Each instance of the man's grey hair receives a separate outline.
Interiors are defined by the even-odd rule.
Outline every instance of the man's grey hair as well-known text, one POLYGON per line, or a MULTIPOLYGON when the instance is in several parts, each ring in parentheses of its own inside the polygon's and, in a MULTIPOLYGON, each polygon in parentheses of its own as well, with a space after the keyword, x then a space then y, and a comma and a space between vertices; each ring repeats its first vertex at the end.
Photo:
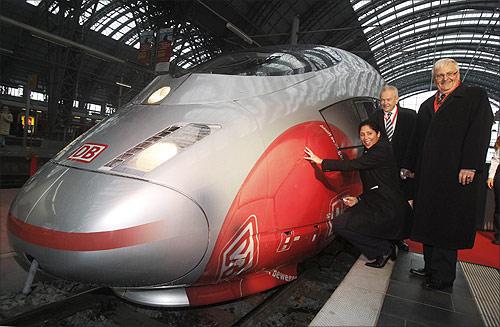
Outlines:
POLYGON ((384 86, 383 86, 380 92, 380 95, 385 91, 389 90, 394 92, 395 96, 399 98, 398 91, 397 87, 396 87, 392 85, 386 85, 384 86))
POLYGON ((452 65, 457 69, 455 70, 459 70, 459 66, 458 62, 453 59, 449 58, 442 58, 444 59, 440 59, 435 62, 433 68, 433 75, 435 75, 435 71, 438 69, 451 64, 452 65))

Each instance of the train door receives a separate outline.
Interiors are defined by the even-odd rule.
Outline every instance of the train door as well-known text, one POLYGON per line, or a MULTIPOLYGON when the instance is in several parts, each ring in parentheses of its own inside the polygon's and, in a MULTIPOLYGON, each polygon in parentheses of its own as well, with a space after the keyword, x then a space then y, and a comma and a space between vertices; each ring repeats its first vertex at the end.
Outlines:
POLYGON ((337 135, 336 140, 337 150, 341 156, 342 159, 348 158, 352 159, 361 155, 363 147, 359 138, 358 127, 360 122, 366 120, 376 110, 377 104, 375 99, 369 98, 357 98, 347 100, 337 103, 322 110, 320 112, 323 118, 327 123, 330 130, 333 135, 339 134, 338 130, 342 131, 344 135, 337 135))

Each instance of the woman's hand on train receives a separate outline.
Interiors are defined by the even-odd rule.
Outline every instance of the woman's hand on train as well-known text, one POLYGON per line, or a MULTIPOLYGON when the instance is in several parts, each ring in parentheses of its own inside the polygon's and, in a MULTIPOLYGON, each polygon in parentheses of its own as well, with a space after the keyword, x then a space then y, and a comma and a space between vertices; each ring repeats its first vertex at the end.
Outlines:
POLYGON ((351 196, 347 196, 342 199, 345 205, 349 206, 347 207, 352 207, 358 203, 359 201, 357 197, 351 196))
POLYGON ((307 147, 305 147, 304 151, 306 154, 306 156, 304 156, 304 159, 314 162, 318 164, 321 164, 323 160, 316 155, 307 147))
POLYGON ((494 179, 492 178, 488 178, 487 181, 487 185, 489 189, 493 189, 494 183, 494 179))

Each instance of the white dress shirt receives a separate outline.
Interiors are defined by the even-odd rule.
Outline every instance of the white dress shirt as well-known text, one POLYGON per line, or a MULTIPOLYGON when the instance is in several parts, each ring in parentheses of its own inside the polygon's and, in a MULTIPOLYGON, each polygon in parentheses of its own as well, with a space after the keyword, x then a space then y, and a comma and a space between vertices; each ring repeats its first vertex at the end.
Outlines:
MULTIPOLYGON (((397 105, 395 105, 393 109, 390 111, 388 112, 391 112, 391 121, 393 121, 392 126, 394 131, 396 126, 398 115, 396 115, 397 109, 397 105)), ((384 123, 385 121, 386 113, 384 110, 384 123)))
POLYGON ((491 164, 489 170, 488 178, 494 179, 497 168, 500 162, 500 148, 499 148, 497 149, 496 149, 494 154, 491 159, 491 164))

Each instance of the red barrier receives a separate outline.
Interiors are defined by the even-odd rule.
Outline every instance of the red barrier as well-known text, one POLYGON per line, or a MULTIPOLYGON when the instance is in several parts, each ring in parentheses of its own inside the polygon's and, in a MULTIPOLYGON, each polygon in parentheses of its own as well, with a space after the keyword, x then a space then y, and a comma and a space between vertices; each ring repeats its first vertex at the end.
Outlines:
POLYGON ((36 172, 38 168, 38 157, 36 155, 32 154, 30 160, 30 167, 29 176, 33 176, 36 172))

